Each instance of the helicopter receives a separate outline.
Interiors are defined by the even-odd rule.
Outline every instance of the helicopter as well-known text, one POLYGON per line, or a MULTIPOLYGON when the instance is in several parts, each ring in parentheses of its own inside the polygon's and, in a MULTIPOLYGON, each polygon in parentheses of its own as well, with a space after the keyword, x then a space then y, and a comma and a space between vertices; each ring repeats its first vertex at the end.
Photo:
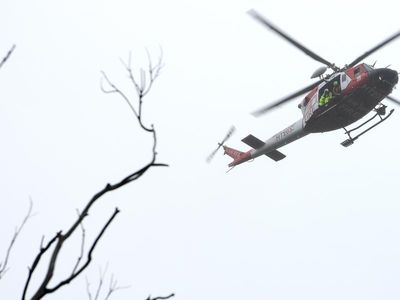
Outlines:
POLYGON ((247 13, 261 24, 274 32, 310 57, 324 65, 316 70, 312 75, 312 79, 319 78, 319 80, 281 99, 266 105, 251 114, 258 117, 302 95, 307 94, 298 106, 302 113, 302 118, 274 135, 265 142, 250 134, 241 140, 253 149, 246 152, 239 151, 225 145, 226 140, 233 134, 235 128, 231 127, 225 137, 207 159, 207 162, 211 160, 218 150, 222 147, 227 155, 234 159, 227 165, 231 168, 260 156, 265 155, 275 161, 279 161, 287 156, 277 150, 283 146, 306 136, 311 133, 319 133, 331 131, 343 128, 348 138, 340 144, 345 147, 352 145, 359 137, 383 122, 392 115, 394 108, 387 112, 387 106, 381 103, 382 100, 387 99, 400 106, 400 101, 389 95, 398 82, 398 72, 387 67, 383 68, 375 68, 375 62, 373 66, 362 62, 365 58, 396 39, 400 36, 400 31, 391 36, 341 68, 318 55, 298 42, 274 25, 258 12, 252 9, 247 13), (366 116, 369 112, 374 112, 374 115, 361 124, 351 129, 345 128, 366 116), (328 69, 333 71, 329 74, 325 74, 328 69), (363 131, 355 135, 359 130, 363 131))

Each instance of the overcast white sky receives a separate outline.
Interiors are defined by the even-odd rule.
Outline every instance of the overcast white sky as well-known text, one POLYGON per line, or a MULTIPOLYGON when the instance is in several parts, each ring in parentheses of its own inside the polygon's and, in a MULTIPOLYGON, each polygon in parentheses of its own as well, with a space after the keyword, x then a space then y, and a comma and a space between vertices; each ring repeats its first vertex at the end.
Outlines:
MULTIPOLYGON (((17 242, 6 277, 0 281, 0 299, 20 299, 27 270, 38 250, 42 234, 49 238, 56 232, 69 226, 88 199, 108 182, 115 182, 150 161, 152 139, 140 131, 127 105, 116 96, 103 94, 99 89, 100 71, 104 70, 123 89, 132 91, 120 62, 132 50, 136 70, 147 65, 145 47, 156 58, 162 46, 165 66, 144 104, 144 121, 155 124, 158 134, 158 161, 171 164, 169 168, 152 169, 138 181, 103 198, 94 208, 85 224, 88 236, 93 237, 117 205, 122 211, 96 249, 95 258, 87 273, 48 299, 86 299, 85 275, 95 285, 99 268, 106 265, 122 285, 132 286, 115 294, 112 299, 144 299, 149 295, 167 295, 174 291, 177 299, 308 299, 400 299, 400 209, 398 190, 400 108, 389 120, 367 134, 348 149, 339 144, 346 138, 342 131, 312 135, 281 149, 288 157, 278 163, 263 157, 225 173, 229 159, 220 153, 209 166, 204 160, 233 123, 239 129, 228 144, 243 151, 249 148, 239 140, 250 133, 264 140, 301 117, 297 106, 299 99, 260 119, 254 119, 248 113, 269 102, 311 83, 309 76, 320 65, 251 19, 245 12, 253 7, 281 28, 326 59, 344 65, 399 29, 398 1, 257 1, 121 1, 21 1, 2 0, 0 13, 0 57, 15 43, 18 47, 0 71, 0 208, 2 212, 0 254, 4 253, 15 226, 21 221, 32 196, 36 213, 17 242)), ((368 58, 365 62, 400 70, 399 40, 368 58)), ((62 271, 69 272, 79 250, 79 234, 60 265, 62 271)))

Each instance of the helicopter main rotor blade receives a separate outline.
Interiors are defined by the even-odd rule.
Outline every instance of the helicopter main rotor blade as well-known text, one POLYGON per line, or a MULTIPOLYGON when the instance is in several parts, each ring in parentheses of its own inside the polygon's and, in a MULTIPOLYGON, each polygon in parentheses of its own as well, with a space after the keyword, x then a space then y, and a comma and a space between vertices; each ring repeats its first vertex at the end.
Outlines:
POLYGON ((394 40, 400 36, 400 31, 398 31, 398 32, 380 43, 354 60, 354 61, 349 64, 348 67, 352 67, 354 66, 363 60, 367 57, 381 48, 394 40))
POLYGON ((262 24, 266 26, 273 31, 293 45, 305 53, 305 54, 322 63, 333 69, 336 69, 335 65, 321 57, 304 46, 276 27, 256 11, 252 9, 248 11, 248 14, 258 21, 262 24))
POLYGON ((275 108, 299 96, 300 96, 313 89, 317 86, 322 82, 325 81, 322 79, 306 87, 275 102, 265 106, 252 113, 252 115, 258 117, 275 108))
POLYGON ((400 100, 397 100, 397 99, 393 97, 388 95, 388 96, 385 97, 394 103, 398 105, 400 105, 400 100))

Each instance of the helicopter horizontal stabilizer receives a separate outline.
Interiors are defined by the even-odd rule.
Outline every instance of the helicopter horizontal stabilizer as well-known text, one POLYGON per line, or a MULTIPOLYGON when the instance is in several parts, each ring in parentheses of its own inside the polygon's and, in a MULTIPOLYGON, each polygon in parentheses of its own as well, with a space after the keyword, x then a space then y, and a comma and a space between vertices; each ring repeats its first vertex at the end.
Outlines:
MULTIPOLYGON (((250 134, 241 141, 245 143, 255 149, 261 148, 261 147, 265 145, 265 143, 261 141, 261 140, 250 134)), ((276 149, 264 154, 275 161, 278 161, 286 157, 286 155, 285 155, 276 149)))

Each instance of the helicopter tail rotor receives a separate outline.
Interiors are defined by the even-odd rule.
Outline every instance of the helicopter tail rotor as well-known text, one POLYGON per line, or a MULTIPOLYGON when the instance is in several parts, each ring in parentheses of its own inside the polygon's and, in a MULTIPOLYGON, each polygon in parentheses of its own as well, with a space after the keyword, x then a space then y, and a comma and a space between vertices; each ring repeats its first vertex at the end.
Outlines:
POLYGON ((236 130, 234 126, 231 126, 224 138, 223 138, 221 142, 218 143, 218 147, 207 157, 206 162, 209 163, 210 163, 213 158, 218 151, 224 144, 232 135, 235 131, 236 130))

